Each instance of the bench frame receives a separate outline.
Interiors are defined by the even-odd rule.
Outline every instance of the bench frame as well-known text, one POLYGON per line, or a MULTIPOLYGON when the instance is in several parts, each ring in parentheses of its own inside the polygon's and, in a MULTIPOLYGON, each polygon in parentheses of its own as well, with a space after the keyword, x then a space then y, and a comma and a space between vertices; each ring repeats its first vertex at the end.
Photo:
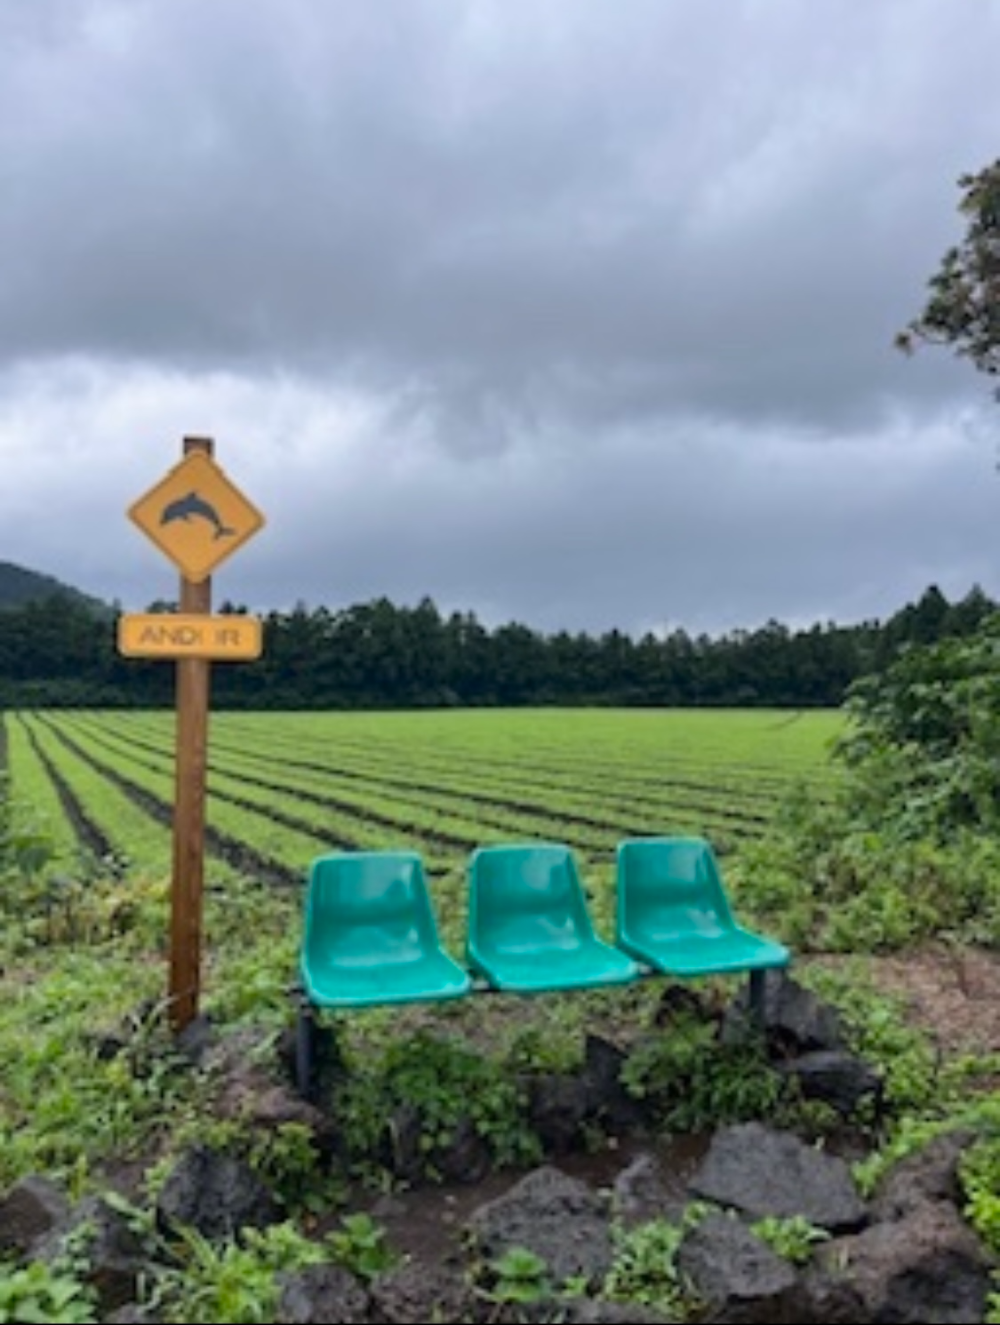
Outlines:
MULTIPOLYGON (((298 979, 291 989, 296 1001, 295 1078, 298 1091, 306 1099, 314 1098, 317 1014, 412 1002, 454 1001, 487 993, 530 998, 549 992, 569 992, 626 984, 653 977, 683 981, 702 976, 747 975, 749 1023, 757 1031, 764 1026, 766 970, 786 967, 792 956, 783 945, 736 926, 711 846, 703 838, 647 838, 618 843, 617 918, 615 942, 598 946, 621 957, 625 964, 607 975, 581 961, 576 979, 571 973, 549 983, 535 980, 518 987, 505 983, 502 974, 485 966, 476 941, 480 935, 475 918, 477 871, 485 864, 507 870, 516 904, 526 908, 557 906, 550 928, 565 942, 567 926, 574 930, 570 941, 585 946, 596 940, 571 850, 562 844, 538 843, 477 849, 469 860, 470 927, 463 973, 469 976, 466 985, 427 986, 422 993, 372 991, 319 998, 310 997, 309 982, 314 975, 303 948, 298 979), (661 959, 654 948, 642 952, 629 945, 625 923, 626 860, 634 849, 651 856, 657 869, 671 852, 680 854, 687 875, 676 886, 697 893, 693 914, 704 930, 706 913, 715 928, 708 939, 692 927, 692 944, 725 953, 733 933, 757 940, 753 958, 743 964, 738 956, 719 962, 709 955, 671 970, 668 955, 661 959), (521 889, 519 871, 535 875, 521 889)), ((342 867, 355 879, 368 863, 380 877, 369 887, 377 911, 395 866, 405 875, 407 906, 412 908, 422 932, 424 949, 454 966, 462 966, 441 947, 421 861, 414 852, 336 852, 312 861, 306 907, 307 940, 315 930, 315 889, 320 879, 342 867)), ((530 950, 540 964, 560 949, 543 944, 530 950)), ((516 928, 520 920, 515 907, 501 917, 516 928)), ((518 942, 531 940, 530 927, 518 937, 518 942)), ((672 884, 661 870, 666 888, 672 884)))
MULTIPOLYGON (((323 1012, 344 1014, 352 1009, 321 1007, 312 1002, 302 984, 296 982, 289 991, 295 1003, 294 1074, 296 1089, 304 1100, 312 1102, 315 1097, 316 1046, 320 1029, 318 1018, 323 1012)), ((755 1032, 762 1030, 765 1024, 766 969, 756 968, 747 972, 748 1010, 748 1023, 755 1032)), ((536 998, 544 994, 516 994, 496 988, 481 978, 474 978, 462 999, 486 995, 507 997, 536 998)), ((642 967, 636 979, 642 980, 656 978, 663 980, 676 979, 652 967, 642 967)), ((576 991, 583 992, 596 986, 578 986, 576 991)), ((572 989, 566 988, 558 992, 571 993, 572 989)), ((388 1002, 371 1006, 391 1006, 388 1002)), ((430 1003, 445 1000, 425 1000, 430 1003)))

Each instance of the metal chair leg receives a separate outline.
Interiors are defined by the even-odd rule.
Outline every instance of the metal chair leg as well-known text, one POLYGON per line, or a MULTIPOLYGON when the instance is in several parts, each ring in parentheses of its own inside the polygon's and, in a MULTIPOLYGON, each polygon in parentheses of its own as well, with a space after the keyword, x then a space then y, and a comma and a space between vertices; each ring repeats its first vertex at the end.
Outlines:
POLYGON ((749 974, 749 1008, 752 1025, 757 1032, 764 1030, 765 1020, 765 1005, 766 971, 762 969, 752 969, 749 974))
POLYGON ((316 1027, 314 1009, 304 997, 300 997, 297 1012, 295 1043, 295 1061, 296 1083, 300 1095, 307 1100, 312 1100, 314 1082, 316 1027))

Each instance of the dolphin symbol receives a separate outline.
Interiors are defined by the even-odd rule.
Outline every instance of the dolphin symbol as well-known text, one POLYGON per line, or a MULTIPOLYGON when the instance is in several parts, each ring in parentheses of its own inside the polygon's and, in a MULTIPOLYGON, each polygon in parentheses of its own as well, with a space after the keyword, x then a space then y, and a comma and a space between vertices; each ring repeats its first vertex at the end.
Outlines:
POLYGON ((186 522, 193 517, 201 517, 215 528, 214 539, 235 535, 236 530, 223 524, 213 505, 199 496, 196 490, 192 490, 184 496, 169 503, 161 513, 160 524, 163 525, 179 520, 186 522))

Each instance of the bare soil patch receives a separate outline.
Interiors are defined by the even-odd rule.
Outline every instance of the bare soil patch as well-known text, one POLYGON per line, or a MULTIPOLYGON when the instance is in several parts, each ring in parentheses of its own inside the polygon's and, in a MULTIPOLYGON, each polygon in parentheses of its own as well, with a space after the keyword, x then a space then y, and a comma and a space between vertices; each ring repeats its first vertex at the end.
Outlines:
MULTIPOLYGON (((908 1022, 924 1030, 942 1054, 1000 1052, 1000 951, 937 942, 904 954, 866 957, 875 988, 901 1000, 908 1022)), ((823 957, 820 964, 834 967, 858 959, 823 957)))

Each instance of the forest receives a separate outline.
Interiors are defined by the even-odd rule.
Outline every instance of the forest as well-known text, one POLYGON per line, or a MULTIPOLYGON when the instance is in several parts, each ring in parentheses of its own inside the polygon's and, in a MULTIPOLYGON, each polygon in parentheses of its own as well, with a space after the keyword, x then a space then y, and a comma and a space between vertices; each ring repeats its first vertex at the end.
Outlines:
MULTIPOLYGON (((692 636, 682 628, 636 638, 615 629, 596 636, 562 631, 548 635, 513 621, 490 629, 472 611, 443 614, 428 596, 414 606, 397 605, 384 598, 335 610, 298 604, 288 612, 269 611, 263 618, 264 649, 258 661, 216 664, 212 672, 212 706, 224 709, 384 709, 546 706, 684 707, 837 707, 857 678, 884 670, 904 646, 970 636, 996 606, 978 585, 952 602, 935 585, 886 619, 842 626, 829 621, 794 630, 774 619, 755 629, 692 636)), ((158 707, 174 703, 174 669, 169 662, 127 659, 116 650, 116 611, 63 588, 29 600, 9 603, 0 613, 0 708, 67 707, 158 707)), ((219 613, 244 613, 246 608, 226 601, 219 613)), ((171 611, 175 605, 157 601, 149 611, 171 611)))

